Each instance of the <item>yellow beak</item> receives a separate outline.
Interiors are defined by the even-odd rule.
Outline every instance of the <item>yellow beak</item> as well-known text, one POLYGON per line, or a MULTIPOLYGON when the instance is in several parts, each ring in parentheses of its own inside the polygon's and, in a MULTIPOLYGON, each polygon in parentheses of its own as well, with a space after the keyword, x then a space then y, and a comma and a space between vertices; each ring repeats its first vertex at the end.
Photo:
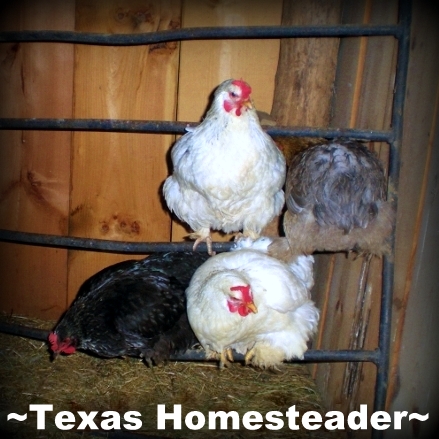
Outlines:
POLYGON ((253 105, 250 99, 247 100, 242 102, 242 105, 250 109, 254 108, 253 107, 253 105))
POLYGON ((247 308, 252 312, 256 314, 257 312, 258 314, 258 310, 256 306, 253 302, 249 302, 251 303, 246 304, 247 308))

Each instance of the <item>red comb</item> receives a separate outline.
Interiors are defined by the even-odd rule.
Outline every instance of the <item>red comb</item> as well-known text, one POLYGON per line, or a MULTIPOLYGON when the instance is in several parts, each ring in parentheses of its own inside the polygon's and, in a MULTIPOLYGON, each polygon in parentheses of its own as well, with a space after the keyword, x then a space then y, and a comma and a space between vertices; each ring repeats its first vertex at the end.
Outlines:
POLYGON ((233 83, 232 84, 241 88, 242 92, 242 97, 243 99, 247 99, 250 95, 252 91, 252 90, 249 84, 242 80, 235 80, 231 82, 233 83))
POLYGON ((58 336, 53 332, 52 331, 49 335, 48 339, 51 346, 51 349, 54 350, 58 349, 58 336))
POLYGON ((253 302, 253 298, 250 289, 250 285, 244 285, 242 286, 235 286, 230 288, 231 291, 240 291, 242 292, 243 300, 245 303, 249 303, 253 302))

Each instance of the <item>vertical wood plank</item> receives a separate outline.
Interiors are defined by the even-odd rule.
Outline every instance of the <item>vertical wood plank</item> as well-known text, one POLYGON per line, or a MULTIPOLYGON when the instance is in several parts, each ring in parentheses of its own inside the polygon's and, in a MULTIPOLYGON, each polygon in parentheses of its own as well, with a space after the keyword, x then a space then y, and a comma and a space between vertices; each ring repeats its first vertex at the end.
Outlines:
MULTIPOLYGON (((390 37, 378 37, 370 38, 344 38, 340 44, 331 121, 331 126, 371 129, 388 129, 390 125, 390 114, 393 92, 396 47, 394 39, 390 37)), ((381 291, 381 280, 382 262, 376 258, 372 259, 366 277, 362 279, 365 261, 361 258, 354 261, 341 256, 336 257, 334 272, 339 273, 339 278, 333 277, 327 280, 330 284, 330 300, 326 307, 327 316, 341 313, 338 323, 327 317, 325 326, 319 329, 328 335, 322 339, 322 347, 330 349, 375 349, 377 345, 378 325, 381 291)), ((372 364, 348 363, 338 364, 319 364, 316 373, 317 382, 325 397, 327 405, 346 412, 357 409, 362 402, 371 406, 374 394, 375 368, 372 364)), ((374 24, 395 23, 397 15, 397 2, 376 2, 368 0, 362 2, 345 1, 344 6, 343 23, 369 23, 374 24)), ((388 146, 376 144, 374 148, 386 168, 388 157, 388 146)), ((316 289, 319 296, 328 287, 324 280, 316 289)))
MULTIPOLYGON (((395 301, 398 310, 394 332, 394 340, 391 361, 387 412, 403 411, 407 406, 420 413, 437 413, 439 409, 439 377, 437 373, 437 365, 439 361, 439 352, 436 341, 439 328, 437 316, 439 309, 439 296, 436 291, 439 280, 439 274, 436 263, 439 258, 439 236, 437 228, 439 221, 439 181, 438 177, 439 161, 439 85, 438 82, 435 108, 431 117, 431 127, 428 144, 422 185, 420 189, 419 202, 416 211, 416 221, 405 286, 402 297, 398 294, 395 301)), ((386 438, 409 437, 432 437, 438 431, 439 420, 435 416, 428 421, 416 424, 404 419, 401 431, 390 431, 386 438)), ((424 25, 427 23, 431 30, 429 36, 438 29, 439 19, 436 11, 431 11, 433 16, 424 18, 424 25), (435 30, 429 26, 435 22, 435 30)), ((435 60, 437 66, 437 51, 430 52, 435 44, 427 40, 426 49, 432 55, 427 65, 435 60)), ((431 84, 426 84, 431 90, 431 84)))
MULTIPOLYGON (((366 128, 383 129, 389 127, 393 79, 395 47, 393 38, 344 38, 341 43, 340 54, 337 60, 337 39, 327 39, 328 48, 318 50, 314 45, 324 43, 317 39, 301 39, 282 42, 276 82, 276 93, 279 88, 279 99, 275 99, 272 115, 280 124, 366 128), (331 92, 337 69, 334 96, 331 92)), ((355 261, 342 255, 322 256, 317 257, 314 297, 323 313, 318 336, 313 347, 330 349, 363 348, 376 348, 377 337, 379 301, 381 287, 381 262, 373 259, 363 290, 365 303, 357 293, 363 266, 361 258, 355 261)), ((359 402, 370 401, 373 396, 373 386, 359 386, 361 381, 374 382, 375 367, 340 364, 319 364, 314 371, 328 407, 345 411, 354 408, 359 402)), ((284 7, 284 24, 327 24, 337 22, 341 4, 326 3, 326 11, 319 2, 287 2, 284 7)), ((396 21, 396 3, 377 4, 377 2, 347 2, 343 3, 343 22, 391 23, 396 21)), ((377 149, 386 164, 388 150, 377 144, 377 149)))
MULTIPOLYGON (((0 131, 0 164, 0 227, 28 232, 58 234, 67 234, 67 223, 69 200, 71 134, 66 132, 30 131, 0 131)), ((73 46, 53 43, 5 43, 0 45, 0 117, 72 118, 73 46)), ((66 250, 0 243, 2 262, 0 266, 0 276, 2 283, 0 298, 0 310, 43 318, 56 318, 66 305, 67 254, 66 250)), ((0 19, 1 30, 74 30, 74 1, 45 0, 37 2, 27 1, 15 2, 3 7, 0 19)))
MULTIPOLYGON (((272 115, 279 125, 291 125, 328 126, 330 118, 330 106, 335 75, 339 38, 293 38, 282 40, 276 77, 275 99, 273 104, 272 115)), ((326 25, 339 23, 341 10, 341 2, 337 0, 326 2, 315 0, 298 0, 293 2, 284 1, 282 20, 282 25, 326 25)))
MULTIPOLYGON (((364 42, 366 46, 364 53, 364 61, 361 61, 363 54, 360 49, 358 58, 360 65, 364 64, 363 70, 357 69, 356 84, 360 84, 360 97, 356 99, 355 94, 352 95, 353 109, 350 120, 351 126, 361 128, 370 127, 376 129, 390 129, 391 110, 393 99, 394 77, 397 49, 395 40, 391 37, 375 38, 360 39, 360 44, 364 42)), ((382 261, 375 258, 371 262, 366 286, 370 298, 369 302, 361 305, 362 330, 366 331, 364 342, 358 346, 368 349, 373 349, 377 347, 382 275, 382 261)), ((349 372, 354 375, 350 379, 355 382, 353 395, 349 396, 345 390, 346 397, 350 400, 347 409, 351 410, 359 407, 362 402, 371 406, 374 398, 374 388, 363 383, 375 382, 376 372, 375 367, 370 364, 362 365, 348 365, 345 369, 345 377, 349 372)), ((383 3, 384 2, 366 2, 365 8, 364 21, 375 24, 396 23, 398 6, 396 1, 383 3)), ((374 144, 373 148, 386 168, 388 163, 388 155, 389 149, 387 144, 374 144)), ((349 104, 349 100, 341 100, 338 107, 343 112, 343 107, 349 104)), ((357 347, 359 337, 352 333, 353 347, 357 347)), ((359 272, 352 271, 348 274, 354 279, 361 276, 359 272)), ((340 68, 348 63, 340 60, 340 68)), ((350 41, 346 41, 347 47, 350 41)))
MULTIPOLYGON (((276 74, 276 85, 272 113, 273 118, 281 125, 300 126, 328 126, 330 122, 332 96, 336 70, 336 65, 339 42, 338 38, 299 38, 281 40, 281 44, 278 67, 276 74)), ((309 1, 300 0, 293 2, 284 1, 282 20, 282 25, 321 25, 336 24, 340 23, 341 7, 341 1, 321 2, 317 0, 309 1)), ((334 256, 325 257, 317 255, 315 267, 316 280, 313 294, 313 298, 321 311, 320 328, 313 345, 314 349, 327 345, 326 336, 331 333, 326 330, 326 319, 327 325, 338 324, 334 321, 333 314, 327 313, 328 303, 332 297, 331 278, 338 274, 334 272, 335 262, 334 256)))
MULTIPOLYGON (((160 187, 167 175, 166 153, 174 138, 170 135, 111 133, 94 133, 76 132, 73 137, 71 210, 69 227, 71 235, 107 239, 134 241, 168 241, 170 237, 170 218, 162 203, 160 187)), ((76 68, 74 82, 74 118, 104 118, 172 120, 175 116, 178 55, 179 43, 171 43, 129 47, 114 47, 77 45, 75 53, 76 68)), ((180 26, 180 0, 164 0, 155 2, 111 0, 94 1, 78 0, 76 4, 76 30, 86 32, 121 33, 153 32, 180 26)), ((132 256, 75 251, 69 254, 69 302, 73 299, 81 283, 88 277, 103 267, 132 256)))
MULTIPOLYGON (((215 87, 225 80, 231 78, 242 78, 250 84, 253 90, 252 96, 257 109, 269 112, 272 104, 275 74, 279 50, 279 40, 226 40, 185 41, 181 43, 181 58, 179 74, 178 104, 177 119, 183 121, 200 121, 207 108, 210 96, 215 87)), ((196 0, 183 2, 182 27, 274 25, 280 25, 282 0, 273 0, 267 8, 267 2, 263 0, 223 1, 196 0)), ((179 241, 188 235, 188 229, 176 220, 172 227, 172 241, 179 241)), ((224 236, 214 232, 213 240, 230 240, 230 235, 224 236)))

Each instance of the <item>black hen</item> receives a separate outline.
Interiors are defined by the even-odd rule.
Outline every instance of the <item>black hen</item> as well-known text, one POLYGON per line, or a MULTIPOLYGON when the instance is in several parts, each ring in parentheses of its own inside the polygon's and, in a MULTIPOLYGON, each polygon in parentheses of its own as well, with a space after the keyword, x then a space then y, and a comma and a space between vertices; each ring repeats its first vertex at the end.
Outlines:
POLYGON ((129 260, 108 267, 89 278, 81 287, 74 301, 49 336, 50 347, 55 356, 60 353, 70 354, 79 349, 88 351, 102 357, 135 356, 142 356, 148 365, 157 364, 169 358, 172 353, 186 350, 197 341, 188 321, 186 312, 185 291, 194 272, 209 256, 205 254, 192 252, 170 252, 162 254, 154 254, 142 260, 129 260))
POLYGON ((386 179, 381 163, 375 155, 359 142, 348 141, 314 145, 298 153, 291 161, 287 175, 285 192, 287 208, 284 218, 284 230, 291 248, 298 253, 311 253, 315 251, 356 251, 378 255, 389 252, 387 237, 391 234, 394 218, 394 211, 390 202, 386 201, 386 179))

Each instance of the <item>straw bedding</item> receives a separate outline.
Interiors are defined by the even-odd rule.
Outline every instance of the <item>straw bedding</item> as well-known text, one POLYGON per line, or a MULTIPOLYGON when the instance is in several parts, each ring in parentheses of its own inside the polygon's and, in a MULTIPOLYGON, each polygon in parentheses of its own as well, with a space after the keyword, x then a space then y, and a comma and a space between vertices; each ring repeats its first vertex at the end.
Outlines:
MULTIPOLYGON (((282 430, 270 431, 264 427, 255 431, 250 431, 240 426, 240 430, 219 430, 208 430, 207 421, 204 428, 198 431, 187 429, 183 417, 190 411, 200 411, 207 417, 209 411, 237 411, 242 419, 243 413, 254 410, 263 414, 275 410, 285 413, 293 404, 300 413, 311 410, 325 414, 320 397, 305 365, 288 363, 280 373, 257 370, 237 363, 220 372, 214 362, 172 362, 162 367, 147 368, 139 359, 101 359, 82 353, 59 357, 51 363, 47 343, 5 334, 0 334, 0 391, 2 396, 0 400, 0 430, 15 438, 76 438, 82 435, 93 437, 83 431, 61 431, 54 425, 54 417, 60 410, 72 411, 76 416, 76 428, 81 420, 77 411, 100 411, 95 419, 96 425, 100 425, 99 414, 110 409, 122 414, 130 410, 140 411, 142 427, 134 432, 163 437, 188 438, 217 437, 240 438, 261 437, 280 438, 284 437, 307 438, 331 438, 340 437, 340 432, 326 431, 322 428, 309 432, 300 425, 300 430, 292 432, 288 427, 287 417, 283 417, 285 425, 282 430), (173 412, 173 404, 181 404, 183 415, 182 430, 174 430, 168 420, 166 430, 157 430, 157 404, 166 404, 166 412, 173 412), (36 412, 29 412, 29 404, 53 404, 53 412, 46 414, 46 430, 36 430, 36 412), (6 415, 11 412, 22 414, 29 413, 25 422, 6 421, 6 415)), ((8 319, 15 323, 38 328, 51 329, 55 323, 26 318, 2 316, 2 320, 8 319)))

